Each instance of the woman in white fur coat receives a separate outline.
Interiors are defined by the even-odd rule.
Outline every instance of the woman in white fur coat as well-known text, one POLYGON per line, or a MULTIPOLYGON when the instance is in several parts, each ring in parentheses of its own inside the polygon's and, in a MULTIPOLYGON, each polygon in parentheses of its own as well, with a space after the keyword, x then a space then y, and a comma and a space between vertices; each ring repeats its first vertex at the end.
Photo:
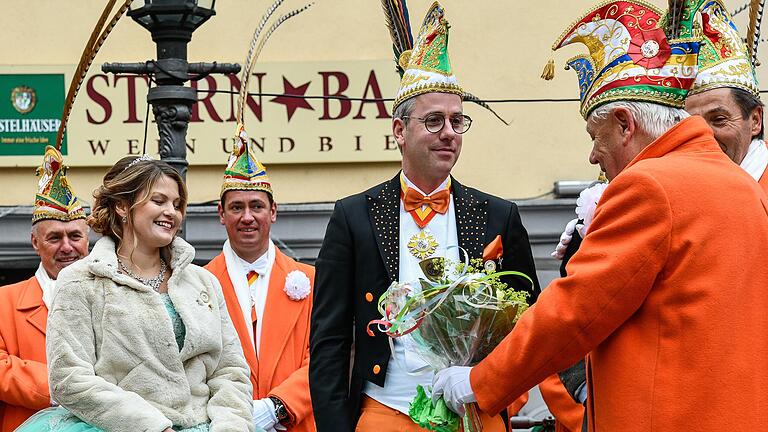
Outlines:
POLYGON ((105 175, 103 185, 94 192, 95 201, 89 223, 95 231, 103 235, 89 256, 60 273, 53 305, 48 318, 47 351, 52 398, 62 406, 38 413, 20 427, 20 431, 49 431, 170 432, 174 431, 215 432, 255 431, 251 415, 252 391, 248 369, 237 335, 229 318, 218 281, 211 273, 193 264, 194 248, 176 236, 186 209, 187 193, 182 179, 168 164, 148 158, 127 157, 121 160, 105 175))

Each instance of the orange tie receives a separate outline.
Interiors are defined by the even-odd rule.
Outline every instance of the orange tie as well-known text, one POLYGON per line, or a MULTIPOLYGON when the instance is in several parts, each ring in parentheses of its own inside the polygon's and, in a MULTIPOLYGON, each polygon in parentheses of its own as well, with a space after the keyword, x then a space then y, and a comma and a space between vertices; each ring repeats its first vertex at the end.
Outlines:
MULTIPOLYGON (((247 276, 249 287, 250 287, 258 280, 259 274, 255 271, 252 270, 248 272, 247 276)), ((255 308, 255 304, 252 294, 251 297, 251 319, 254 324, 257 322, 257 316, 255 308)), ((255 331, 255 324, 254 328, 255 331)))
POLYGON ((410 212, 422 208, 425 204, 440 214, 445 214, 448 210, 450 199, 450 189, 444 189, 429 196, 425 196, 414 189, 408 188, 405 192, 403 199, 405 210, 410 212))

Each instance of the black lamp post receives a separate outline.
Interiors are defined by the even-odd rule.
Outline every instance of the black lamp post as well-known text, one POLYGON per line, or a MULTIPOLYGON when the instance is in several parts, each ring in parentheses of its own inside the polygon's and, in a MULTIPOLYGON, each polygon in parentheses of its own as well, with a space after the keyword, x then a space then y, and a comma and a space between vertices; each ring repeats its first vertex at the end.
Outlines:
POLYGON ((131 5, 127 14, 152 34, 152 38, 157 46, 157 60, 140 63, 105 63, 101 70, 106 73, 130 73, 154 76, 155 86, 149 89, 147 100, 152 106, 160 138, 159 151, 161 158, 172 166, 185 178, 188 165, 186 158, 186 134, 193 104, 197 99, 195 89, 183 85, 186 81, 215 73, 231 74, 240 72, 240 65, 225 63, 187 63, 187 46, 195 30, 215 14, 214 8, 215 0, 143 0, 143 4, 137 7, 138 0, 131 5))

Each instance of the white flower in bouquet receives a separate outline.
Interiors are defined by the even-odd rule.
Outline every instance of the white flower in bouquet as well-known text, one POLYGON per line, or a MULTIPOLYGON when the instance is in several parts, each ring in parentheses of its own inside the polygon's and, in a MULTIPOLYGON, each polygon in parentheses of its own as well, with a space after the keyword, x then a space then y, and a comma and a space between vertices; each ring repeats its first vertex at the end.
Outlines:
POLYGON ((408 297, 413 290, 413 289, 409 283, 403 283, 395 281, 390 286, 386 293, 386 296, 384 301, 387 305, 386 313, 388 317, 393 317, 400 313, 406 302, 408 297))

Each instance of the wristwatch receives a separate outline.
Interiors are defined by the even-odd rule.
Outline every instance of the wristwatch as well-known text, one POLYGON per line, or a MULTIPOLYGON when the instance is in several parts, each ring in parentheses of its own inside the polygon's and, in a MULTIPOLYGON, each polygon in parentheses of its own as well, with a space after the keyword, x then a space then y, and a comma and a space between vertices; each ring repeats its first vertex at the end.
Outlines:
POLYGON ((275 407, 275 414, 278 420, 281 424, 285 422, 289 419, 289 415, 287 410, 283 402, 278 398, 274 396, 268 396, 273 403, 275 407))

